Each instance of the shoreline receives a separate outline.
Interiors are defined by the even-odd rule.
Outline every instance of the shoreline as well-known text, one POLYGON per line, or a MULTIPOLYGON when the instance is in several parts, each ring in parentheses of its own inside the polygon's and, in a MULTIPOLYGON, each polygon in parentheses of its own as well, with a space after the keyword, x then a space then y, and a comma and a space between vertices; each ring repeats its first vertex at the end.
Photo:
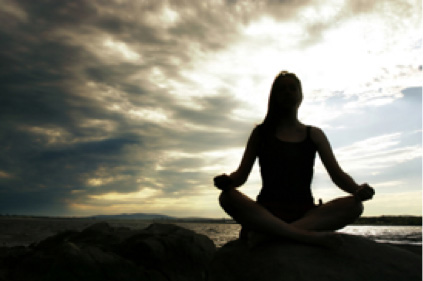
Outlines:
MULTIPOLYGON (((233 224, 237 224, 233 219, 225 218, 218 218, 184 217, 183 218, 177 217, 173 217, 162 215, 146 214, 141 213, 137 214, 104 215, 80 217, 53 216, 9 215, 0 214, 0 221, 3 219, 24 219, 57 220, 92 220, 96 221, 125 220, 133 220, 151 222, 176 223, 200 223, 233 224)), ((363 225, 376 226, 422 226, 422 216, 404 215, 392 216, 383 215, 379 216, 360 217, 350 225, 359 226, 363 225)))
MULTIPOLYGON (((218 247, 225 243, 215 241, 220 234, 214 235, 206 230, 212 229, 207 227, 203 228, 207 231, 203 231, 195 228, 199 225, 214 225, 217 223, 183 221, 163 220, 144 220, 134 219, 130 220, 126 219, 106 219, 84 218, 64 218, 58 217, 54 218, 46 217, 10 217, 0 216, 0 248, 7 248, 19 246, 26 247, 30 245, 41 241, 60 232, 71 230, 80 231, 93 224, 103 221, 107 222, 114 226, 121 227, 125 227, 137 229, 143 229, 153 223, 159 223, 174 224, 196 231, 197 233, 205 235, 215 242, 218 247)), ((407 243, 385 240, 380 241, 367 237, 379 243, 401 248, 417 254, 422 255, 422 244, 414 244, 420 242, 413 242, 407 243)), ((228 241, 236 237, 225 237, 228 241)), ((371 225, 377 227, 382 227, 379 225, 371 225)), ((352 225, 355 226, 364 226, 362 225, 352 225)), ((224 226, 225 222, 220 224, 224 226)), ((387 227, 391 227, 389 224, 387 227)))

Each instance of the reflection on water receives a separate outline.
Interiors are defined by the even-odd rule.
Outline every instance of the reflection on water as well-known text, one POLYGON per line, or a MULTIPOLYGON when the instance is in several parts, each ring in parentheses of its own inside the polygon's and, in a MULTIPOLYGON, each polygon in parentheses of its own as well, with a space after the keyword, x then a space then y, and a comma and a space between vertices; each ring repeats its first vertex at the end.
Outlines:
MULTIPOLYGON (((4 218, 0 220, 0 247, 22 246, 26 246, 44 239, 57 233, 67 230, 73 230, 80 231, 93 224, 102 221, 91 219, 74 219, 32 218, 28 219, 24 218, 4 218)), ((414 245, 422 245, 422 228, 419 226, 376 226, 352 225, 340 230, 339 232, 363 236, 379 242, 384 242, 414 245)), ((223 223, 177 223, 170 221, 156 221, 162 223, 172 223, 205 235, 212 239, 217 247, 222 246, 229 241, 237 239, 241 228, 239 224, 223 223)), ((122 226, 134 229, 144 229, 152 222, 134 219, 132 220, 105 220, 112 226, 122 226)))
POLYGON ((422 227, 418 226, 376 226, 356 225, 352 225, 344 228, 339 231, 339 232, 357 235, 364 236, 378 242, 386 242, 400 244, 422 245, 422 227))
MULTIPOLYGON (((347 226, 338 232, 349 234, 363 236, 378 242, 417 245, 422 245, 422 228, 418 226, 377 226, 355 225, 347 226)), ((198 233, 206 235, 213 240, 217 247, 223 246, 227 242, 238 238, 238 235, 241 227, 237 224, 231 224, 185 223, 177 223, 181 226, 195 231, 198 233)))
POLYGON ((233 224, 227 223, 229 224, 201 223, 177 223, 177 225, 190 229, 198 233, 203 234, 209 237, 214 242, 217 247, 220 247, 230 241, 238 238, 241 227, 239 224, 233 224))

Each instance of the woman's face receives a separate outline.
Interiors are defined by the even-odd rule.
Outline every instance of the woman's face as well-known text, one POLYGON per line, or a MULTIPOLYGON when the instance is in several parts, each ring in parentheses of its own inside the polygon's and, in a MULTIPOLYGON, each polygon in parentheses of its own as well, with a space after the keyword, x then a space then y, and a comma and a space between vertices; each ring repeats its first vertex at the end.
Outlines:
POLYGON ((277 104, 282 107, 287 107, 291 108, 294 107, 298 108, 301 103, 303 97, 301 91, 298 81, 293 77, 287 76, 283 76, 278 79, 275 84, 274 93, 277 104))

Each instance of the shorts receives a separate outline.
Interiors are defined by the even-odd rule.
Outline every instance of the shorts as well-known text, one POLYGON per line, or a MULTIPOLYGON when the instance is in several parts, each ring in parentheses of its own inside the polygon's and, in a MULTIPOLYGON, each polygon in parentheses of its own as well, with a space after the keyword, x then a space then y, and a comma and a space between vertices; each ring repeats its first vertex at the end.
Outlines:
MULTIPOLYGON (((289 204, 279 202, 269 201, 261 202, 263 201, 258 201, 257 203, 263 206, 275 216, 287 223, 291 223, 301 218, 309 211, 313 209, 318 207, 313 202, 309 203, 289 204)), ((246 238, 249 230, 245 227, 243 225, 239 235, 241 239, 246 238)))

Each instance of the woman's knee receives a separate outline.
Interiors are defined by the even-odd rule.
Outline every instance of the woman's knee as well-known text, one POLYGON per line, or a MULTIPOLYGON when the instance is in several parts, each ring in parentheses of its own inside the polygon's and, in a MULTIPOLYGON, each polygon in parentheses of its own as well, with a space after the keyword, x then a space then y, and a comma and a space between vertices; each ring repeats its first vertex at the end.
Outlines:
POLYGON ((355 197, 351 196, 346 196, 348 197, 339 198, 332 201, 334 207, 336 206, 337 211, 339 215, 340 216, 346 221, 352 222, 358 218, 359 217, 360 217, 363 212, 364 208, 362 202, 356 199, 355 197))
POLYGON ((354 220, 360 217, 362 214, 364 210, 364 206, 362 202, 361 201, 356 199, 355 197, 351 196, 349 199, 349 204, 347 204, 348 209, 347 210, 348 215, 350 216, 352 220, 354 220))
POLYGON ((219 196, 219 203, 221 207, 225 210, 229 208, 233 203, 234 200, 233 199, 234 195, 232 191, 230 190, 225 190, 227 191, 222 191, 219 196))
POLYGON ((357 217, 360 217, 364 211, 364 206, 362 202, 358 200, 357 199, 356 207, 357 211, 356 209, 357 213, 357 217))
POLYGON ((228 201, 228 197, 227 192, 223 191, 220 194, 218 200, 219 198, 219 203, 222 208, 226 208, 223 206, 226 206, 228 201))

